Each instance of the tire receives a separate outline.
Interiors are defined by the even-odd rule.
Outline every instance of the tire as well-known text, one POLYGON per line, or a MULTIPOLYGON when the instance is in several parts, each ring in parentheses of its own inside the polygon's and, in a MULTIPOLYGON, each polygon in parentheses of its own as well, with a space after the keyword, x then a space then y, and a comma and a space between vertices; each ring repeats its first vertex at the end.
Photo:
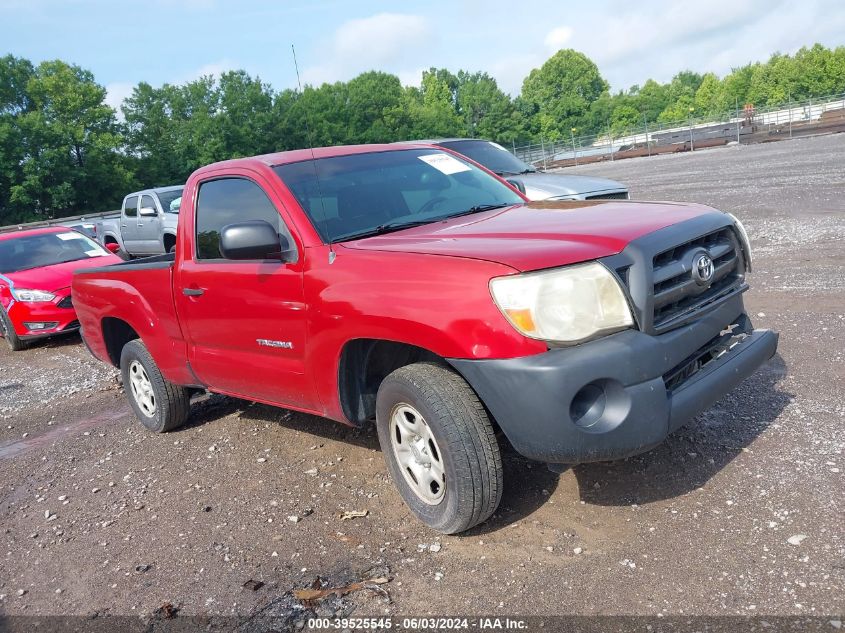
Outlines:
POLYGON ((27 347, 27 343, 19 338, 15 331, 10 318, 4 309, 0 306, 0 332, 5 340, 11 351, 22 351, 27 347))
POLYGON ((167 381, 162 375, 144 344, 139 340, 133 340, 125 345, 121 353, 120 365, 124 388, 130 404, 136 417, 148 430, 158 433, 173 431, 184 425, 190 413, 190 390, 167 381))
POLYGON ((378 389, 376 421, 380 445, 392 479, 403 499, 413 513, 426 525, 445 534, 453 534, 467 530, 489 518, 500 504, 503 487, 503 470, 499 449, 492 425, 484 407, 474 392, 462 378, 445 366, 433 363, 416 363, 397 369, 385 378, 378 389))

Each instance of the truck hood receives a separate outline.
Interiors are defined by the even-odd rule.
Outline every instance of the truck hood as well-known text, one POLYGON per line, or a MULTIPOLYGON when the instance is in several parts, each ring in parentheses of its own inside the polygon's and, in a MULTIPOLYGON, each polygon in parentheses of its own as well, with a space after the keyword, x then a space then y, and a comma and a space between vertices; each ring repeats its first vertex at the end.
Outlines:
POLYGON ((352 249, 404 252, 469 258, 497 262, 522 272, 571 264, 613 255, 624 249, 632 240, 665 227, 705 214, 719 212, 701 205, 658 202, 609 201, 544 201, 446 220, 383 235, 342 243, 346 247, 352 249))
POLYGON ((533 200, 539 200, 563 196, 576 196, 591 195, 613 191, 627 191, 627 187, 619 182, 604 178, 576 175, 570 175, 559 173, 542 173, 538 172, 506 177, 511 181, 520 180, 526 188, 526 195, 533 200))
POLYGON ((25 289, 35 289, 54 292, 71 286, 73 272, 80 269, 104 266, 122 262, 119 257, 109 254, 109 255, 94 257, 48 266, 8 273, 3 275, 10 280, 16 288, 25 289))

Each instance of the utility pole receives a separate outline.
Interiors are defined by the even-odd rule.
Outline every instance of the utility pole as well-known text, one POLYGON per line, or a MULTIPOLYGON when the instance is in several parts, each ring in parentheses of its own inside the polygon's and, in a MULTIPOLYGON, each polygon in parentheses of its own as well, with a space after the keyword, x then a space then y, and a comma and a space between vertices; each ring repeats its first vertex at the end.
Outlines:
POLYGON ((647 114, 643 113, 643 117, 645 129, 645 140, 647 147, 649 157, 651 156, 650 145, 649 133, 646 115, 647 114))
POLYGON ((575 145, 574 134, 577 128, 573 127, 572 127, 570 131, 571 131, 571 138, 573 154, 574 158, 575 166, 578 166, 578 162, 577 151, 575 148, 575 145))
POLYGON ((613 140, 610 125, 608 121, 608 133, 609 149, 611 161, 612 162, 614 161, 613 150, 613 140))
POLYGON ((740 141, 740 122, 738 106, 738 96, 735 96, 736 117, 737 121, 737 142, 739 145, 740 141))
POLYGON ((689 107, 689 129, 690 135, 691 151, 694 151, 694 142, 693 133, 692 116, 694 111, 694 107, 689 107))
POLYGON ((544 140, 544 138, 541 134, 541 149, 543 157, 543 164, 544 172, 546 169, 546 154, 544 140))
POLYGON ((792 136, 792 112, 791 97, 791 93, 788 93, 788 98, 789 120, 789 137, 791 140, 792 136))

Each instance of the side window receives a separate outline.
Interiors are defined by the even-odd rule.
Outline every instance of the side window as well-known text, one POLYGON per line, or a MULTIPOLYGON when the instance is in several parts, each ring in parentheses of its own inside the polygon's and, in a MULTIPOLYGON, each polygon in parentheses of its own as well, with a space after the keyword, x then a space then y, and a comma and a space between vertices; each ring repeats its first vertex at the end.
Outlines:
POLYGON ((125 199, 124 206, 124 215, 127 217, 137 217, 138 196, 131 196, 125 199))
POLYGON ((156 206, 155 201, 152 196, 148 195, 143 195, 141 198, 140 208, 148 207, 157 210, 156 206))
POLYGON ((196 245, 197 259, 220 259, 219 239, 222 228, 233 223, 255 220, 264 220, 273 226, 293 244, 291 237, 279 213, 262 189, 255 182, 242 178, 225 178, 202 183, 199 189, 196 213, 196 245))

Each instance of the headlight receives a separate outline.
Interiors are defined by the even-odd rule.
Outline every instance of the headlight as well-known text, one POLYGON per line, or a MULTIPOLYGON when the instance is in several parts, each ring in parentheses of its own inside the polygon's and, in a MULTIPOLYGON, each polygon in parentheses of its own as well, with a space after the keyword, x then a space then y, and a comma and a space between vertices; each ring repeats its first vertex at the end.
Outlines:
POLYGON ((15 289, 11 291, 17 301, 26 302, 49 302, 55 299, 55 294, 41 290, 23 289, 15 289))
POLYGON ((739 233, 745 255, 746 263, 745 269, 749 272, 751 271, 752 263, 752 258, 749 238, 746 230, 738 218, 732 214, 725 212, 733 221, 739 233))
POLYGON ((631 327, 634 322, 625 296, 615 277, 601 264, 593 262, 554 270, 495 278, 490 283, 491 292, 497 305, 512 325, 526 336, 547 341, 568 344, 581 342, 601 334, 631 327))

